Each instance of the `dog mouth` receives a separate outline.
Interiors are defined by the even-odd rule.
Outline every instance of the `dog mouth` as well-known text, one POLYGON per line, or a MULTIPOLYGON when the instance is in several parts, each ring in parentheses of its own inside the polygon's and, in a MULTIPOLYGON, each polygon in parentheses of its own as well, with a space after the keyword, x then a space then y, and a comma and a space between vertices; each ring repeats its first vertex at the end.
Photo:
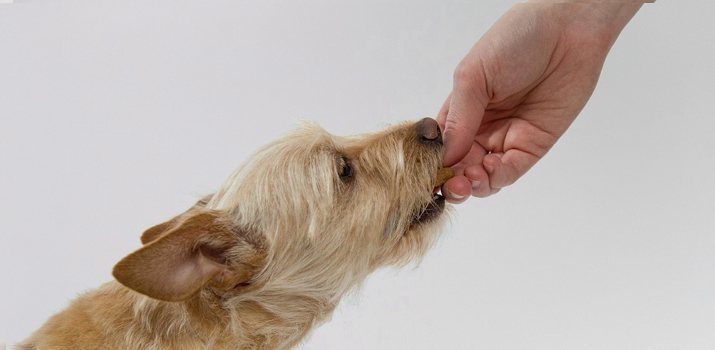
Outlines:
POLYGON ((434 193, 430 202, 424 206, 414 218, 412 223, 413 225, 426 223, 431 221, 435 219, 444 211, 445 205, 445 200, 444 196, 438 193, 434 193))
POLYGON ((425 223, 429 222, 437 218, 444 210, 446 201, 444 196, 439 191, 440 187, 449 179, 454 176, 453 169, 446 167, 448 168, 441 168, 437 173, 433 188, 431 201, 422 207, 415 216, 412 222, 413 225, 425 223))

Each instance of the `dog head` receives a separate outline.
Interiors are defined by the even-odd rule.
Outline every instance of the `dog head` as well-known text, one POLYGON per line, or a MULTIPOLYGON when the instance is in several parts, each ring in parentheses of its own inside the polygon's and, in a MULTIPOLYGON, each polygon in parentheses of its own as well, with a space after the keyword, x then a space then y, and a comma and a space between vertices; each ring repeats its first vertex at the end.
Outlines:
POLYGON ((143 247, 115 265, 114 275, 118 281, 131 289, 160 300, 173 301, 187 300, 201 291, 229 300, 249 295, 265 297, 297 295, 331 305, 378 267, 409 262, 422 257, 435 238, 445 204, 444 198, 434 192, 436 175, 441 166, 442 138, 436 121, 427 118, 415 123, 405 123, 377 133, 353 137, 339 137, 331 135, 315 125, 307 125, 261 149, 230 177, 216 193, 202 200, 186 212, 167 222, 151 228, 142 235, 143 247))

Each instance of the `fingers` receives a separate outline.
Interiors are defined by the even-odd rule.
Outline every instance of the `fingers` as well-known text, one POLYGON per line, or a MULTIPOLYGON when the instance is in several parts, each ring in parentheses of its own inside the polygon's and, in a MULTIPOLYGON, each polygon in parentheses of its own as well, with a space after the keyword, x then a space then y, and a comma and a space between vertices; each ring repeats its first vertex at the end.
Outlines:
POLYGON ((456 204, 464 202, 470 195, 475 197, 484 198, 499 192, 500 188, 492 188, 490 185, 489 177, 485 169, 481 165, 466 167, 462 175, 457 175, 445 183, 442 188, 442 192, 448 202, 456 204))
POLYGON ((439 125, 442 130, 444 130, 444 125, 449 110, 449 106, 451 99, 451 93, 450 93, 443 104, 437 116, 437 120, 439 125))
POLYGON ((442 193, 450 203, 460 203, 466 200, 470 195, 478 197, 486 197, 494 192, 490 186, 489 176, 482 163, 486 152, 482 146, 476 143, 472 143, 470 150, 464 158, 460 162, 453 166, 456 175, 442 186, 442 193))
POLYGON ((461 162, 454 166, 455 176, 443 185, 442 192, 449 203, 462 203, 470 196, 484 198, 499 192, 501 188, 511 185, 527 171, 538 161, 539 157, 517 149, 511 149, 504 153, 488 153, 475 142, 470 151, 461 162))
POLYGON ((468 153, 478 131, 484 114, 484 110, 488 99, 484 92, 482 75, 478 69, 471 69, 468 65, 460 64, 455 73, 454 78, 453 90, 450 96, 448 107, 443 106, 442 110, 447 110, 447 114, 444 120, 444 140, 445 144, 444 165, 451 166, 458 162, 468 153))
POLYGON ((456 204, 464 202, 468 198, 471 193, 471 184, 469 180, 463 175, 456 175, 448 180, 442 187, 442 193, 445 197, 448 202, 456 204))
POLYGON ((516 149, 511 149, 502 154, 498 153, 487 154, 483 159, 483 165, 488 174, 490 185, 493 188, 502 188, 512 184, 535 164, 539 158, 532 154, 516 149))
POLYGON ((484 198, 490 195, 494 192, 490 185, 490 181, 489 176, 483 166, 479 165, 470 166, 465 169, 464 172, 465 177, 470 180, 471 195, 475 197, 484 198))

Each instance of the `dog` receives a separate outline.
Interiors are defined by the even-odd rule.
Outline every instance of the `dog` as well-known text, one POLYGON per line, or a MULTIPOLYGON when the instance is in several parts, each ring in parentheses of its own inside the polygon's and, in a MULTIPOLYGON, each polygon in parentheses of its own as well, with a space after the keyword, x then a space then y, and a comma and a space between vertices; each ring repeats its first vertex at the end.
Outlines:
POLYGON ((434 119, 426 118, 417 122, 403 123, 372 134, 353 137, 333 136, 314 124, 308 124, 259 150, 223 184, 217 192, 200 200, 185 212, 144 232, 141 237, 142 247, 119 261, 112 271, 116 280, 78 297, 63 311, 49 319, 42 327, 19 346, 26 350, 65 349, 288 349, 298 345, 313 328, 327 320, 343 296, 362 282, 370 273, 383 266, 401 266, 420 259, 435 241, 445 216, 445 200, 436 190, 446 179, 435 182, 442 165, 443 144, 439 126, 434 119))

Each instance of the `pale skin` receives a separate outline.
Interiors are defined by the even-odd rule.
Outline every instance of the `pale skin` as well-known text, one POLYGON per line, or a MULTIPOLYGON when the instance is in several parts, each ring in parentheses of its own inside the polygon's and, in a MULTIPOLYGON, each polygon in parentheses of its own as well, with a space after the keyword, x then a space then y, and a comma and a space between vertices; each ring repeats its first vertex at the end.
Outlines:
POLYGON ((584 1, 532 1, 518 4, 505 13, 474 46, 459 64, 454 73, 453 88, 439 112, 438 121, 443 131, 445 143, 444 165, 453 167, 456 175, 442 186, 442 192, 450 203, 461 203, 471 196, 486 197, 515 182, 544 156, 571 124, 589 99, 595 87, 607 54, 623 28, 641 7, 642 2, 584 1))

